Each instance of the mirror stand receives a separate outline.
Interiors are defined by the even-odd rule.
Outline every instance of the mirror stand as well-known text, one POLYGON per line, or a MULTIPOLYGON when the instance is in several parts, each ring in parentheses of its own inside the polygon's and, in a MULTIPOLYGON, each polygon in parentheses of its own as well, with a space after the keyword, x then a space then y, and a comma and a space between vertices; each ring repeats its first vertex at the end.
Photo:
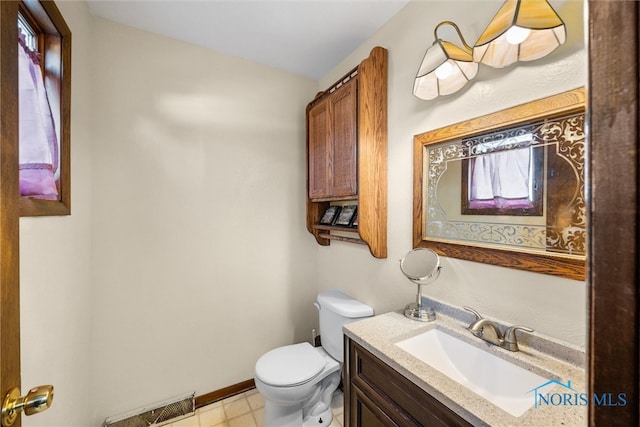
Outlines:
POLYGON ((435 320, 435 313, 433 308, 424 306, 422 303, 422 284, 418 283, 417 286, 417 294, 415 303, 411 303, 406 306, 404 310, 404 315, 409 318, 415 320, 427 322, 435 320))
POLYGON ((411 251, 400 260, 400 268, 404 275, 411 281, 417 285, 417 294, 415 303, 410 303, 405 307, 404 314, 407 318, 414 320, 427 322, 435 320, 435 313, 433 309, 422 304, 422 285, 426 285, 431 283, 439 277, 441 266, 438 254, 432 250, 427 248, 416 248, 411 251))

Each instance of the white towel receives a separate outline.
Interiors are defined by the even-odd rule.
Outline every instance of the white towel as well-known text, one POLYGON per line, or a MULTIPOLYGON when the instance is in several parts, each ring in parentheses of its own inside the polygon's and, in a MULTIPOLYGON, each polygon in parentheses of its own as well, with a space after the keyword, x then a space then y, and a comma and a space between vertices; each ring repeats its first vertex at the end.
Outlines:
POLYGON ((521 199, 530 197, 529 174, 531 158, 531 148, 521 148, 520 149, 508 150, 486 154, 476 157, 471 178, 471 191, 470 200, 488 200, 498 197, 509 199, 521 199))

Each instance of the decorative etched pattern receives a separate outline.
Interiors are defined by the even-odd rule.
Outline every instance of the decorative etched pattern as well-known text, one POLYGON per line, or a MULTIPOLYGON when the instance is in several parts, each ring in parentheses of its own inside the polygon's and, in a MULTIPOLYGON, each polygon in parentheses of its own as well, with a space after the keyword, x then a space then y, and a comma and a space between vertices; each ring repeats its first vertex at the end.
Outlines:
POLYGON ((468 158, 493 152, 540 145, 542 141, 536 138, 536 132, 533 125, 526 125, 516 128, 506 129, 470 138, 467 138, 462 141, 463 150, 465 154, 464 158, 468 158))
MULTIPOLYGON (((427 209, 426 214, 426 237, 451 241, 541 250, 574 255, 586 255, 586 214, 584 168, 585 137, 584 128, 584 112, 569 116, 547 119, 513 129, 503 130, 455 142, 449 142, 427 147, 426 190, 427 209), (547 226, 539 226, 499 223, 478 223, 463 221, 449 221, 445 212, 438 201, 437 190, 439 180, 447 169, 448 161, 466 159, 491 152, 529 146, 546 146, 568 165, 573 175, 571 181, 560 184, 571 189, 569 193, 563 191, 561 204, 554 207, 555 217, 547 219, 547 226)), ((546 177, 547 181, 554 180, 554 172, 549 170, 546 177)), ((548 206, 549 201, 544 202, 548 206)))
POLYGON ((584 124, 585 114, 579 114, 546 123, 540 128, 540 133, 545 140, 556 141, 556 155, 566 161, 573 173, 573 193, 568 197, 567 202, 553 208, 558 213, 552 224, 548 220, 547 233, 547 249, 554 252, 576 255, 585 255, 587 250, 586 218, 585 183, 584 173, 585 135, 584 124))
POLYGON ((545 249, 545 226, 537 226, 489 223, 478 223, 459 221, 432 221, 428 223, 428 236, 432 238, 443 239, 465 243, 471 242, 494 245, 533 249, 545 249))

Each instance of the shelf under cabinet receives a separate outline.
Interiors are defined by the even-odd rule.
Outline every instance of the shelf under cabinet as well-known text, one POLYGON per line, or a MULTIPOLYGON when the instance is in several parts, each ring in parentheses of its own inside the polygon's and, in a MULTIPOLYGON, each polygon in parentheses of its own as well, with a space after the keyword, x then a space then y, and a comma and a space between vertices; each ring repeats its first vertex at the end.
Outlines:
POLYGON ((367 245, 367 243, 359 237, 358 231, 358 228, 336 226, 317 224, 312 225, 312 229, 317 230, 326 231, 326 233, 321 232, 317 234, 321 238, 354 243, 358 244, 367 245), (354 234, 358 236, 358 237, 354 237, 346 236, 338 234, 331 234, 331 232, 337 232, 354 234))
POLYGON ((353 227, 339 226, 326 225, 320 224, 315 224, 317 225, 312 225, 312 228, 317 230, 340 231, 346 232, 357 233, 358 229, 353 227))

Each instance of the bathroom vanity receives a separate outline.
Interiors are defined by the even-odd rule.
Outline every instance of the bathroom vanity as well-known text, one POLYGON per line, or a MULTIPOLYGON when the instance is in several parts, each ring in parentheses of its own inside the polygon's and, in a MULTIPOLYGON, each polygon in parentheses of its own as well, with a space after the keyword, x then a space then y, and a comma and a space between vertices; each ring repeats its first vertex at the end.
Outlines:
MULTIPOLYGON (((520 351, 512 352, 489 344, 471 335, 465 328, 474 319, 463 314, 449 316, 438 313, 437 321, 427 323, 410 320, 397 311, 348 324, 344 327, 345 341, 344 387, 345 427, 404 426, 443 426, 584 425, 587 418, 587 406, 582 406, 577 398, 563 405, 539 404, 536 395, 579 394, 587 391, 584 373, 584 352, 580 349, 533 334, 521 334, 520 351), (419 354, 408 351, 401 345, 435 331, 440 336, 450 339, 459 350, 451 351, 454 347, 444 349, 440 358, 463 359, 471 353, 479 351, 488 358, 470 356, 473 371, 484 371, 475 379, 456 380, 422 360, 419 354), (485 397, 472 390, 475 382, 480 382, 480 394, 485 388, 499 390, 493 396, 485 397), (525 376, 521 378, 513 376, 511 369, 520 370, 525 376), (513 409, 513 400, 519 401, 520 408, 513 409)), ((421 353, 437 352, 436 345, 422 344, 417 347, 421 353)))
POLYGON ((345 347, 349 353, 347 367, 349 378, 349 386, 345 393, 345 409, 349 420, 346 425, 363 427, 416 425, 443 426, 471 426, 466 421, 408 379, 401 375, 387 364, 353 341, 347 338, 345 343, 345 347))

